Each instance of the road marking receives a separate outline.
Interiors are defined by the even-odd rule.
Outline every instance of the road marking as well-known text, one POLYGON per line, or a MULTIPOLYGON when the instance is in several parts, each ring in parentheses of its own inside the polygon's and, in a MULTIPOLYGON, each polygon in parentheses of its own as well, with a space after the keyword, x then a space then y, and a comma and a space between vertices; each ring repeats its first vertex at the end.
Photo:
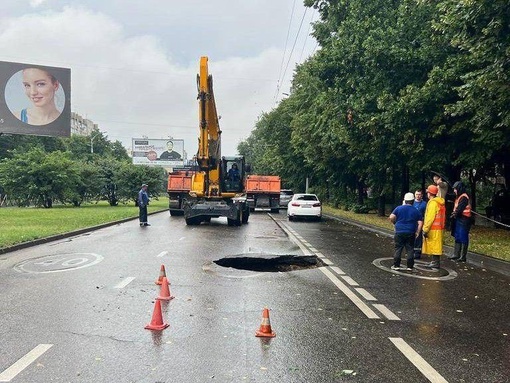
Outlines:
POLYGON ((187 237, 183 237, 179 238, 179 241, 181 241, 185 239, 187 237))
POLYGON ((330 271, 325 267, 320 267, 319 269, 355 304, 369 319, 380 319, 380 317, 366 304, 353 292, 349 288, 349 287, 344 284, 330 271))
POLYGON ((319 251, 319 250, 313 247, 310 247, 310 250, 316 253, 319 251))
POLYGON ((9 382, 50 348, 54 345, 51 344, 40 344, 37 346, 24 356, 0 374, 0 382, 9 382))
POLYGON ((340 275, 346 274, 338 267, 336 266, 331 266, 331 269, 336 273, 340 275))
POLYGON ((325 257, 322 253, 318 252, 316 252, 316 256, 320 258, 325 258, 325 257))
POLYGON ((322 262, 329 266, 334 265, 334 263, 330 260, 327 258, 321 258, 322 262))
POLYGON ((366 290, 363 288, 355 288, 356 291, 365 299, 369 301, 377 301, 377 299, 373 296, 366 290))
POLYGON ((128 277, 116 285, 115 284, 114 288, 119 289, 123 288, 125 287, 135 279, 135 277, 128 277))
POLYGON ((162 257, 168 254, 168 251, 164 251, 160 253, 156 256, 158 257, 162 257))
MULTIPOLYGON (((379 258, 372 261, 372 264, 382 270, 404 277, 409 277, 411 278, 422 279, 440 281, 452 280, 458 276, 457 272, 449 268, 442 265, 440 270, 446 270, 447 274, 439 277, 433 276, 422 275, 415 273, 391 270, 389 266, 391 263, 385 261, 393 261, 393 258, 379 258), (388 266, 383 265, 383 261, 387 264, 388 266)), ((427 263, 423 261, 415 260, 415 268, 421 270, 425 270, 430 273, 431 270, 423 266, 427 263)))
POLYGON ((435 383, 448 383, 446 379, 445 379, 428 363, 413 349, 401 338, 390 338, 389 339, 399 350, 430 382, 435 383))
POLYGON ((395 320, 400 321, 400 318, 397 316, 383 304, 373 304, 374 307, 379 311, 389 320, 395 320))
POLYGON ((359 284, 350 277, 345 275, 340 276, 350 285, 353 286, 359 286, 359 284))

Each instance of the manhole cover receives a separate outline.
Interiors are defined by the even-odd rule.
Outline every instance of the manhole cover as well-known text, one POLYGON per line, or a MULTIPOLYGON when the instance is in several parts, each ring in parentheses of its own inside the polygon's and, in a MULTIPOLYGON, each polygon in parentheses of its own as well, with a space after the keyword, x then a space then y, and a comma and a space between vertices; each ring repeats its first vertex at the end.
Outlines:
MULTIPOLYGON (((444 266, 444 262, 441 262, 441 266, 440 269, 431 269, 427 267, 428 261, 419 260, 415 260, 414 268, 414 272, 402 271, 397 271, 391 270, 391 266, 393 263, 393 258, 379 258, 372 262, 376 267, 394 274, 412 278, 434 280, 450 280, 456 278, 458 274, 450 268, 444 266)), ((406 263, 404 258, 401 263, 404 268, 406 263)))
POLYGON ((324 266, 324 264, 320 259, 315 256, 299 256, 291 255, 269 256, 265 255, 264 257, 257 257, 241 256, 224 258, 214 261, 214 263, 222 267, 261 272, 284 272, 305 269, 309 269, 324 266))

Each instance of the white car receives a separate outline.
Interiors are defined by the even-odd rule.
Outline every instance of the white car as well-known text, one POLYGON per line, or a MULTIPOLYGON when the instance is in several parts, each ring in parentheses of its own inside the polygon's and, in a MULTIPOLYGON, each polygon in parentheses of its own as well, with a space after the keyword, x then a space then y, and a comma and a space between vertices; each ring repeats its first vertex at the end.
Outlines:
POLYGON ((314 218, 315 219, 320 220, 322 216, 322 210, 321 203, 318 198, 315 194, 294 194, 291 200, 288 204, 287 209, 287 216, 290 221, 295 218, 304 217, 314 218))

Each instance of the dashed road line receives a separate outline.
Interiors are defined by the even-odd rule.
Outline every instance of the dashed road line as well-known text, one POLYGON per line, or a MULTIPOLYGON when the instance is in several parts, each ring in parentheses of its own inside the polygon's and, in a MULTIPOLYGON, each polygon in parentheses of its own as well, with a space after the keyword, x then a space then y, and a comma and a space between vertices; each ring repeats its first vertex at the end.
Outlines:
POLYGON ((366 300, 371 301, 377 301, 377 299, 373 296, 366 290, 364 288, 359 287, 354 289, 366 300))
POLYGON ((320 267, 319 269, 355 304, 369 319, 380 319, 380 317, 366 304, 353 292, 351 291, 349 287, 344 284, 330 271, 325 267, 320 267))
POLYGON ((114 288, 119 289, 126 287, 126 286, 134 280, 137 278, 133 277, 127 277, 122 281, 118 283, 118 284, 114 286, 114 288))
POLYGON ((321 258, 322 262, 329 266, 331 266, 335 264, 330 260, 327 258, 321 258))
POLYGON ((442 376, 411 347, 401 338, 390 338, 389 339, 399 350, 430 382, 435 383, 448 383, 446 379, 442 376))
POLYGON ((331 269, 336 273, 340 275, 342 275, 346 273, 338 267, 336 266, 331 266, 331 269))
POLYGON ((341 276, 349 285, 354 286, 359 286, 359 284, 354 280, 350 277, 346 275, 343 275, 341 276))
POLYGON ((0 374, 0 382, 9 382, 32 363, 54 345, 50 344, 40 344, 37 346, 24 356, 17 361, 12 365, 1 373, 0 374))
POLYGON ((158 257, 162 257, 168 254, 168 251, 164 251, 160 253, 156 256, 158 257))
POLYGON ((396 315, 383 304, 373 304, 374 307, 380 312, 389 320, 391 320, 400 321, 400 318, 396 315))

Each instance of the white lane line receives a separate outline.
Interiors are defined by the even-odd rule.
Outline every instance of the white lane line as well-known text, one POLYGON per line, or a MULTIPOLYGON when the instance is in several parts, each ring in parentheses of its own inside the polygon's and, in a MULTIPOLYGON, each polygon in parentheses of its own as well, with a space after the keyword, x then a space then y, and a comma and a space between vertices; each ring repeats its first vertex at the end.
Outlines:
POLYGON ((366 290, 363 288, 355 288, 356 291, 365 299, 369 301, 377 301, 377 299, 373 296, 366 290))
POLYGON ((338 267, 336 266, 331 266, 331 269, 336 273, 340 275, 346 274, 338 267))
POLYGON ((319 269, 355 304, 369 319, 379 319, 380 317, 366 304, 352 291, 344 284, 330 271, 325 267, 320 267, 319 269))
POLYGON ((162 257, 168 254, 168 251, 164 251, 160 253, 156 256, 158 257, 162 257))
POLYGON ((443 377, 427 362, 413 349, 401 338, 390 338, 389 339, 399 350, 430 382, 435 383, 448 383, 446 379, 443 377))
POLYGON ((350 285, 353 286, 359 286, 359 284, 354 280, 350 277, 345 275, 340 276, 350 285))
POLYGON ((305 247, 301 241, 297 239, 296 234, 295 236, 292 232, 291 233, 287 227, 282 225, 282 229, 283 228, 288 231, 289 238, 290 238, 292 242, 296 243, 305 256, 313 255, 314 254, 310 252, 306 246, 305 247))
POLYGON ((0 382, 9 382, 50 348, 54 345, 51 344, 40 344, 37 346, 24 356, 17 361, 12 365, 1 373, 0 374, 0 382))
POLYGON ((327 258, 321 258, 322 262, 329 266, 334 265, 334 263, 330 260, 327 258))
POLYGON ((389 320, 395 320, 400 321, 400 318, 397 316, 392 312, 386 306, 382 304, 373 304, 374 307, 379 311, 389 320))
POLYGON ((179 241, 181 241, 185 239, 187 237, 183 237, 179 238, 179 241))
POLYGON ((315 251, 316 256, 320 258, 325 258, 325 256, 321 253, 317 251, 316 253, 315 251))
POLYGON ((309 247, 311 248, 309 249, 315 253, 317 253, 319 250, 313 247, 309 247))
POLYGON ((122 281, 118 283, 118 284, 114 286, 114 288, 119 289, 123 288, 125 287, 135 279, 135 277, 127 277, 122 281))

